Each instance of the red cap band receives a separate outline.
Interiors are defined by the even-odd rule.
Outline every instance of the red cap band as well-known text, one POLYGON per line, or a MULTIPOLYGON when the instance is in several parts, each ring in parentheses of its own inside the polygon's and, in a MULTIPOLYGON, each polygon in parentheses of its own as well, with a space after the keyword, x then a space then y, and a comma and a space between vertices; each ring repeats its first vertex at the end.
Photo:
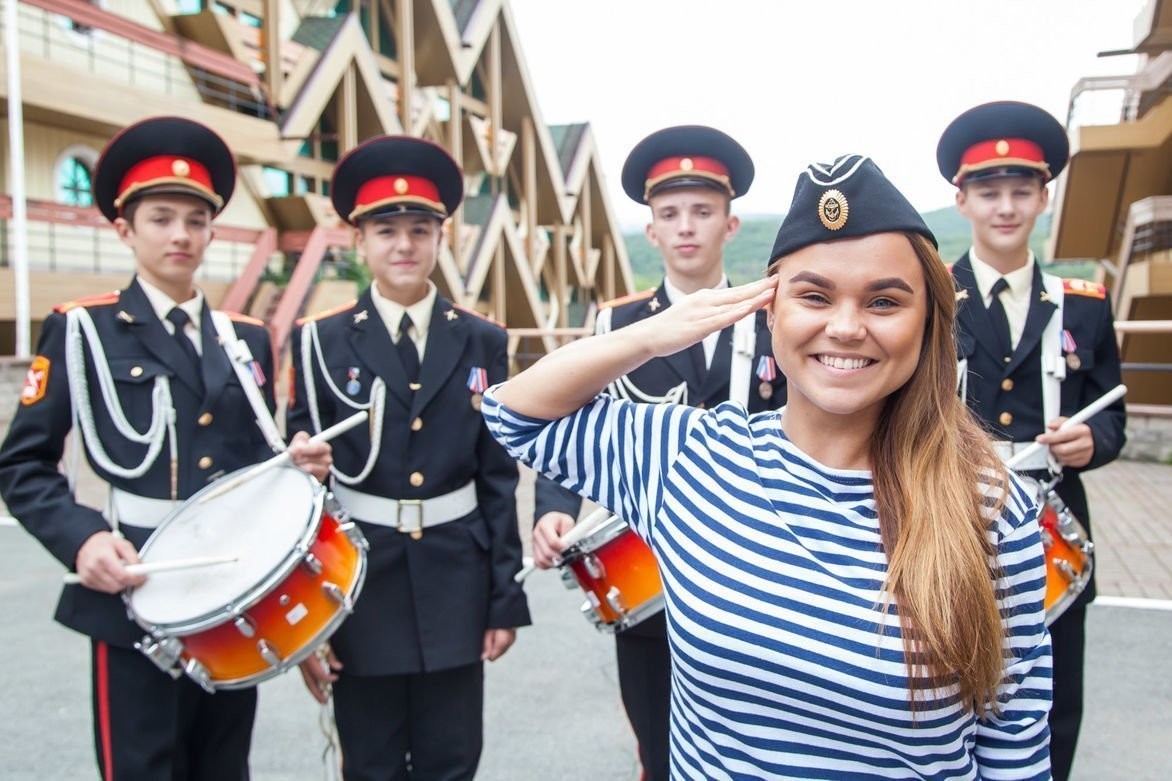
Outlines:
POLYGON ((953 180, 958 185, 966 175, 977 171, 1001 167, 1023 167, 1041 171, 1049 179, 1049 166, 1045 159, 1041 146, 1031 140, 1016 138, 1006 138, 983 141, 970 147, 962 156, 960 166, 953 180))
POLYGON ((710 180, 723 186, 732 197, 736 195, 731 186, 728 168, 717 159, 703 156, 673 157, 664 159, 652 166, 648 172, 645 184, 645 198, 650 197, 651 191, 657 186, 672 179, 685 178, 700 178, 710 180))
POLYGON ((385 205, 400 203, 410 203, 424 206, 436 212, 441 216, 447 216, 447 209, 441 200, 438 189, 433 182, 423 177, 408 175, 374 177, 359 187, 355 197, 354 208, 348 218, 352 222, 357 218, 385 205))
POLYGON ((194 159, 178 156, 164 155, 149 158, 139 162, 130 168, 122 179, 114 206, 120 210, 128 199, 143 190, 166 185, 177 186, 192 190, 212 202, 217 211, 223 206, 223 198, 217 194, 213 188, 211 174, 205 165, 194 159))

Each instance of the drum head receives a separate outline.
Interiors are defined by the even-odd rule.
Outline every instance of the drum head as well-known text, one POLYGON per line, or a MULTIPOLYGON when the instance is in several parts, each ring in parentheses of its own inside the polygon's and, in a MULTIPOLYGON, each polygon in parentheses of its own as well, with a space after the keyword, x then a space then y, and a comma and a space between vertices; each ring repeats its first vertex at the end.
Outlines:
MULTIPOLYGON (((316 534, 324 491, 307 473, 293 467, 275 468, 201 504, 199 498, 217 489, 222 481, 211 484, 185 502, 157 528, 139 553, 145 563, 200 557, 237 557, 238 561, 199 568, 159 572, 149 576, 145 584, 132 590, 129 599, 130 610, 141 623, 165 629, 192 623, 264 595, 264 586, 302 556, 294 553, 301 542, 307 544, 316 534)), ((246 470, 241 470, 221 479, 226 481, 246 470)))

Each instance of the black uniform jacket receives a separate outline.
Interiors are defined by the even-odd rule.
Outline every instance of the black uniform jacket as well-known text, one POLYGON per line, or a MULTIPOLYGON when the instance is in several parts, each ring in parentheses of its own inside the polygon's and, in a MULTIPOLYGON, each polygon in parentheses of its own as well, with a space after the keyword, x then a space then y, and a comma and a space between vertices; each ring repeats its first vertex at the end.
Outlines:
MULTIPOLYGON (((370 544, 367 579, 354 611, 330 642, 350 674, 386 675, 441 670, 478 661, 487 628, 513 628, 531 623, 525 596, 513 577, 522 567, 515 501, 518 466, 490 436, 479 412, 479 398, 468 385, 472 369, 486 369, 488 385, 507 377, 507 335, 503 328, 437 295, 420 368, 420 389, 410 391, 392 341, 367 291, 351 306, 315 319, 325 363, 335 386, 353 402, 368 403, 374 378, 381 377, 387 385, 381 447, 371 474, 352 489, 390 499, 426 499, 449 493, 475 480, 478 508, 461 519, 425 529, 417 541, 393 528, 356 517, 370 544)), ((323 428, 352 415, 355 410, 336 397, 323 380, 316 356, 308 367, 300 361, 303 326, 295 331, 293 345, 295 384, 287 419, 287 431, 312 431, 304 372, 315 371, 316 402, 323 428)), ((360 474, 372 446, 369 428, 361 425, 333 441, 333 459, 342 474, 360 474)))
MULTIPOLYGON (((733 330, 731 326, 721 332, 710 366, 705 370, 703 345, 698 343, 685 350, 666 357, 652 359, 630 372, 626 377, 643 393, 650 396, 662 396, 682 382, 687 382, 687 404, 707 409, 728 400, 733 330)), ((748 370, 753 373, 749 385, 748 410, 752 413, 779 408, 785 404, 786 395, 785 377, 775 367, 773 380, 763 381, 756 374, 761 357, 773 357, 771 337, 763 310, 757 313, 755 352, 748 370)), ((612 304, 611 329, 615 330, 650 317, 666 308, 670 303, 662 285, 653 291, 633 295, 612 304)), ((581 497, 539 475, 535 488, 535 522, 548 512, 560 511, 577 518, 581 505, 581 497)), ((639 633, 642 623, 627 631, 639 633)))
MULTIPOLYGON (((1041 336, 1056 305, 1045 297, 1040 267, 1035 263, 1031 300, 1023 335, 1007 365, 999 356, 990 321, 967 252, 953 267, 953 275, 962 293, 958 305, 958 356, 968 361, 967 403, 997 439, 1027 443, 1043 432, 1041 336)), ((1061 386, 1060 415, 1070 416, 1121 383, 1121 367, 1110 303, 1098 286, 1068 283, 1063 297, 1062 324, 1074 340, 1074 353, 1063 352, 1067 362, 1066 377, 1061 386)), ((1089 420, 1095 446, 1092 461, 1081 469, 1065 468, 1056 492, 1090 532, 1090 520, 1085 491, 1079 476, 1080 472, 1101 466, 1117 458, 1125 442, 1125 405, 1121 399, 1089 420)), ((1085 602, 1094 597, 1093 580, 1080 598, 1085 602)))
MULTIPOLYGON (((130 423, 139 433, 147 430, 152 416, 154 379, 161 374, 169 377, 175 411, 178 458, 177 498, 186 499, 217 476, 272 456, 226 354, 218 346, 218 337, 206 303, 201 316, 202 394, 187 359, 161 323, 136 280, 123 291, 81 302, 93 319, 113 377, 118 399, 130 423)), ((72 571, 79 548, 93 534, 111 528, 99 510, 76 503, 58 466, 71 425, 71 399, 66 370, 66 317, 62 306, 44 321, 37 354, 48 361, 48 379, 42 399, 18 408, 0 453, 0 491, 11 513, 61 562, 72 571)), ((73 585, 64 587, 56 612, 57 621, 97 639, 128 648, 145 633, 129 620, 122 598, 73 585)), ((124 439, 115 428, 99 387, 89 346, 85 348, 87 384, 101 444, 115 463, 126 468, 141 463, 147 447, 124 439)), ((165 442, 154 464, 140 477, 127 479, 108 474, 86 454, 96 474, 111 485, 137 495, 170 500, 171 484, 169 446, 165 442)), ((265 378, 272 378, 272 353, 266 328, 249 322, 234 322, 237 335, 247 343, 265 378)), ((123 519, 122 532, 140 549, 153 530, 128 525, 131 519, 123 519)), ((271 382, 262 387, 270 409, 274 408, 271 382)), ((74 432, 74 447, 80 443, 79 432, 74 432)))

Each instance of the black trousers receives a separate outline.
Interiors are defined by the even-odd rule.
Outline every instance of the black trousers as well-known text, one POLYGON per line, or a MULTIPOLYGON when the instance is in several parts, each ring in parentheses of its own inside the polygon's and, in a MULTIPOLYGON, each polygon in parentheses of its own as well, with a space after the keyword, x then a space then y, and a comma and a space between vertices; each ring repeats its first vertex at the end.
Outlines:
POLYGON ((623 703, 637 740, 639 757, 643 770, 642 781, 668 781, 670 760, 670 699, 671 663, 664 614, 660 612, 628 630, 616 635, 616 650, 620 689, 623 703))
POLYGON ((478 663, 433 673, 381 676, 358 676, 341 673, 333 688, 335 718, 342 751, 344 777, 346 781, 454 781, 474 778, 483 745, 483 664, 478 663))
POLYGON ((256 688, 208 693, 186 677, 174 680, 138 651, 94 641, 91 648, 94 734, 98 763, 103 781, 246 781, 249 777, 248 759, 257 701, 256 688))
POLYGON ((1053 702, 1049 720, 1051 735, 1050 754, 1054 781, 1066 781, 1070 775, 1076 749, 1083 711, 1083 684, 1086 606, 1076 604, 1064 612, 1050 627, 1053 650, 1053 702))

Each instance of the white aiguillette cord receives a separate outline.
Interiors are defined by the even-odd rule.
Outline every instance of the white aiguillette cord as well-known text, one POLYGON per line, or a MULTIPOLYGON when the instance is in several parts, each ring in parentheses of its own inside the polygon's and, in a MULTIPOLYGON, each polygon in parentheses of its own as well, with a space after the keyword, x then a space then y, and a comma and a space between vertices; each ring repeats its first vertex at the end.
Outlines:
MULTIPOLYGON (((577 524, 563 536, 562 540, 567 548, 575 544, 591 534, 613 515, 606 507, 599 507, 577 524)), ((529 563, 514 576, 514 581, 518 583, 522 582, 537 569, 535 564, 529 563)))
MULTIPOLYGON (((203 504, 236 488, 254 478, 268 471, 289 461, 291 457, 290 451, 286 450, 267 460, 262 462, 240 475, 226 481, 196 500, 196 504, 203 504)), ((330 440, 366 421, 370 415, 365 411, 361 411, 349 417, 309 438, 309 442, 322 442, 330 440)))

